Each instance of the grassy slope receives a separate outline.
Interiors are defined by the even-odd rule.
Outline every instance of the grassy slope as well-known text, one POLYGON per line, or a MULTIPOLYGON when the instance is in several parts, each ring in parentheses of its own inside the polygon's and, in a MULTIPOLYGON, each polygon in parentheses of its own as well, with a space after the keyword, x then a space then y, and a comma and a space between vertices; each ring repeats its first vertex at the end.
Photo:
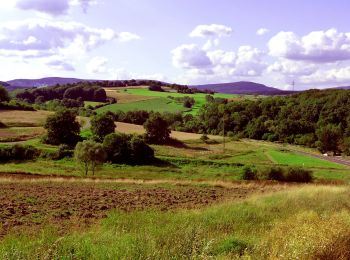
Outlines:
MULTIPOLYGON (((98 176, 103 177, 138 179, 162 179, 201 180, 205 179, 210 180, 239 180, 241 176, 243 165, 253 165, 260 169, 275 165, 288 166, 303 166, 312 170, 318 179, 333 179, 346 181, 350 181, 349 167, 344 166, 303 155, 299 155, 292 152, 281 152, 279 146, 271 144, 270 146, 262 146, 259 142, 245 141, 231 141, 226 144, 226 151, 223 155, 222 148, 222 144, 204 144, 198 141, 185 141, 186 147, 153 146, 156 156, 164 162, 160 165, 137 166, 121 165, 115 165, 105 164, 98 172, 98 176)), ((54 174, 76 176, 82 176, 82 171, 79 166, 71 159, 57 161, 45 160, 40 159, 35 162, 12 163, 0 164, 0 172, 25 172, 41 174, 54 174)), ((41 144, 38 139, 26 142, 39 148, 53 151, 55 147, 41 144)))
POLYGON ((350 203, 348 199, 350 195, 348 187, 307 186, 300 188, 295 188, 271 195, 253 198, 239 203, 229 202, 209 208, 189 211, 185 210, 173 212, 145 211, 129 213, 113 212, 98 225, 84 232, 80 231, 62 235, 49 228, 36 235, 9 236, 0 242, 0 258, 11 259, 168 259, 207 259, 212 257, 216 259, 235 259, 243 256, 247 259, 339 259, 342 254, 345 259, 350 257, 348 244, 350 239, 350 214, 348 210, 350 203))
MULTIPOLYGON (((193 114, 196 114, 202 105, 205 104, 205 96, 208 94, 197 93, 199 94, 184 94, 173 92, 161 92, 151 91, 146 88, 130 88, 122 92, 129 94, 142 97, 154 97, 158 99, 140 101, 124 104, 114 104, 101 108, 97 110, 98 112, 115 111, 120 110, 124 111, 137 110, 141 109, 150 111, 152 110, 158 112, 179 112, 188 111, 193 114), (189 96, 194 98, 196 102, 192 109, 189 110, 183 107, 181 103, 175 102, 167 98, 168 96, 177 97, 182 97, 189 96)), ((238 98, 238 95, 216 93, 213 97, 221 98, 225 98, 229 99, 238 98)))
POLYGON ((117 104, 113 104, 102 107, 96 110, 99 113, 107 112, 108 111, 115 112, 119 110, 123 111, 123 112, 139 110, 153 111, 158 112, 183 112, 189 110, 181 106, 183 105, 179 103, 166 98, 155 98, 157 99, 152 99, 148 100, 132 102, 132 103, 117 104))

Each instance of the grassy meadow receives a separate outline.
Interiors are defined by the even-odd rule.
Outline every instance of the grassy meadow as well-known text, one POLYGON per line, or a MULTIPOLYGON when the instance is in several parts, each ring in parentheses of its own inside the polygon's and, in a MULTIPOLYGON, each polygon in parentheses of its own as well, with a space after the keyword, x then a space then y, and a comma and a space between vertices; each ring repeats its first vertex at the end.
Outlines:
MULTIPOLYGON (((107 96, 114 97, 118 100, 118 104, 113 104, 97 109, 97 112, 101 113, 103 112, 110 111, 114 112, 120 110, 124 112, 136 110, 143 110, 159 112, 185 112, 193 114, 197 113, 201 106, 205 104, 205 97, 207 94, 200 93, 192 94, 185 94, 174 92, 163 92, 151 91, 146 88, 125 88, 121 89, 108 89, 107 96), (195 101, 195 105, 190 109, 183 107, 182 102, 177 102, 174 100, 168 98, 169 96, 174 98, 179 97, 184 97, 186 96, 193 97, 195 101)), ((230 94, 215 93, 213 96, 216 98, 225 98, 231 100, 237 100, 245 98, 254 98, 251 96, 242 96, 230 94)))
MULTIPOLYGON (((200 140, 201 135, 173 132, 174 136, 183 142, 176 145, 152 145, 156 156, 156 161, 148 165, 103 164, 94 175, 84 176, 82 167, 72 158, 57 160, 40 158, 34 161, 0 163, 0 259, 303 259, 350 259, 349 243, 350 239, 349 188, 350 176, 349 167, 297 152, 307 152, 314 155, 321 155, 314 149, 263 141, 227 139, 224 148, 221 137, 211 135, 206 143, 200 140), (284 168, 296 166, 311 170, 315 180, 309 184, 281 183, 274 181, 242 181, 242 174, 246 165, 260 171, 276 166, 284 168)), ((4 121, 12 127, 41 127, 47 114, 40 112, 19 112, 7 113, 4 121)), ((49 153, 58 150, 57 146, 47 145, 40 142, 39 136, 20 143, 34 146, 49 153)), ((142 126, 117 123, 117 131, 129 133, 143 133, 142 126)), ((154 101, 150 99, 129 104, 154 101)), ((89 128, 83 128, 84 134, 88 134, 89 128)), ((88 122, 86 118, 79 119, 88 122)))

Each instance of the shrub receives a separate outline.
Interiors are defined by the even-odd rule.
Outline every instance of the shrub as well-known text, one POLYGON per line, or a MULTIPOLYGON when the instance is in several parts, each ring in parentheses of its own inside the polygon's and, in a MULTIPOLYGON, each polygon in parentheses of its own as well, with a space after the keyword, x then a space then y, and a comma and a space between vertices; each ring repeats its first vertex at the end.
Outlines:
POLYGON ((36 149, 36 148, 32 146, 12 145, 14 146, 2 147, 0 149, 0 162, 18 161, 31 160, 36 159, 40 154, 40 150, 36 149))
POLYGON ((302 182, 304 183, 311 182, 313 178, 312 171, 299 167, 289 167, 284 177, 286 182, 302 182))
POLYGON ((243 180, 257 180, 258 178, 256 169, 255 169, 251 167, 247 166, 243 168, 243 172, 242 177, 243 180))
POLYGON ((206 143, 209 139, 210 138, 206 135, 208 134, 203 134, 200 138, 201 141, 206 143))
POLYGON ((264 174, 268 180, 284 181, 285 177, 283 168, 279 167, 274 167, 267 169, 264 173, 264 174))
POLYGON ((107 154, 107 158, 109 162, 116 163, 122 163, 126 164, 130 163, 139 164, 143 164, 151 161, 154 157, 154 152, 152 148, 146 144, 143 138, 139 136, 122 134, 118 133, 118 134, 113 133, 106 136, 103 142, 103 146, 107 154))

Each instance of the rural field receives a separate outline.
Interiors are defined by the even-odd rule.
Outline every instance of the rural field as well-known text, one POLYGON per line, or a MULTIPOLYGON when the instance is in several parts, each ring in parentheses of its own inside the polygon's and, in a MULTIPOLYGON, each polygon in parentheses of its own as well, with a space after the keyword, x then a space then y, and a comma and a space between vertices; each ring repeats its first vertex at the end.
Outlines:
MULTIPOLYGON (((148 165, 106 164, 100 167, 94 176, 85 176, 81 167, 73 158, 54 160, 41 158, 31 161, 0 163, 0 259, 117 259, 121 258, 132 259, 209 258, 232 259, 238 258, 261 259, 346 259, 350 257, 348 247, 350 222, 349 199, 350 166, 329 160, 314 149, 297 146, 248 139, 232 140, 227 137, 224 148, 222 137, 209 135, 206 142, 200 140, 201 135, 172 131, 172 137, 182 141, 173 145, 152 145, 158 162, 148 165), (266 180, 242 181, 242 172, 246 166, 254 166, 259 172, 274 166, 283 168, 301 167, 313 171, 314 181, 308 184, 286 183, 266 180)), ((40 128, 50 113, 39 111, 26 112, 8 111, 3 113, 2 121, 15 127, 40 128)), ((19 142, 25 145, 31 145, 47 152, 57 151, 57 146, 43 144, 40 140, 41 133, 19 142)), ((116 122, 116 132, 142 134, 146 132, 142 126, 116 122)), ((85 124, 89 128, 89 118, 79 117, 85 124)), ((2 141, 1 147, 7 146, 6 142, 2 141)))
MULTIPOLYGON (((125 112, 139 110, 144 110, 158 112, 187 112, 195 115, 201 106, 206 103, 205 97, 207 94, 200 93, 192 94, 184 94, 171 91, 159 92, 155 91, 151 91, 146 87, 130 87, 126 88, 110 88, 106 89, 107 96, 115 98, 118 100, 117 104, 108 105, 97 109, 97 113, 101 113, 109 111, 115 112, 119 110, 125 112), (176 98, 180 98, 189 96, 194 98, 195 102, 194 106, 191 108, 184 108, 181 102, 170 99, 168 97, 176 98)), ((213 98, 224 98, 232 101, 237 100, 242 100, 246 98, 255 98, 252 96, 242 96, 230 94, 214 93, 213 98)))

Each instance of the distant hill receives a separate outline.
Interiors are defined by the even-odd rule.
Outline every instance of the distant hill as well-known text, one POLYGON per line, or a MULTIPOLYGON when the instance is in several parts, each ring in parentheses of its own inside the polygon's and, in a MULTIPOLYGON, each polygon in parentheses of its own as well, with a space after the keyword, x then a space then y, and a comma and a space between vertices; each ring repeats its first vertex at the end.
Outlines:
POLYGON ((233 94, 246 94, 269 95, 284 95, 294 93, 291 91, 287 91, 281 90, 277 88, 269 87, 265 85, 252 82, 240 81, 242 82, 222 83, 216 84, 198 85, 194 85, 190 86, 193 87, 204 90, 205 89, 212 90, 216 92, 222 93, 233 94))
POLYGON ((343 86, 339 87, 336 87, 336 89, 341 89, 350 90, 350 86, 343 86))
POLYGON ((7 82, 11 87, 12 88, 30 88, 35 87, 52 86, 58 84, 62 85, 65 84, 71 84, 83 81, 89 81, 84 79, 71 78, 51 77, 46 77, 48 78, 34 79, 18 79, 7 81, 7 82))

